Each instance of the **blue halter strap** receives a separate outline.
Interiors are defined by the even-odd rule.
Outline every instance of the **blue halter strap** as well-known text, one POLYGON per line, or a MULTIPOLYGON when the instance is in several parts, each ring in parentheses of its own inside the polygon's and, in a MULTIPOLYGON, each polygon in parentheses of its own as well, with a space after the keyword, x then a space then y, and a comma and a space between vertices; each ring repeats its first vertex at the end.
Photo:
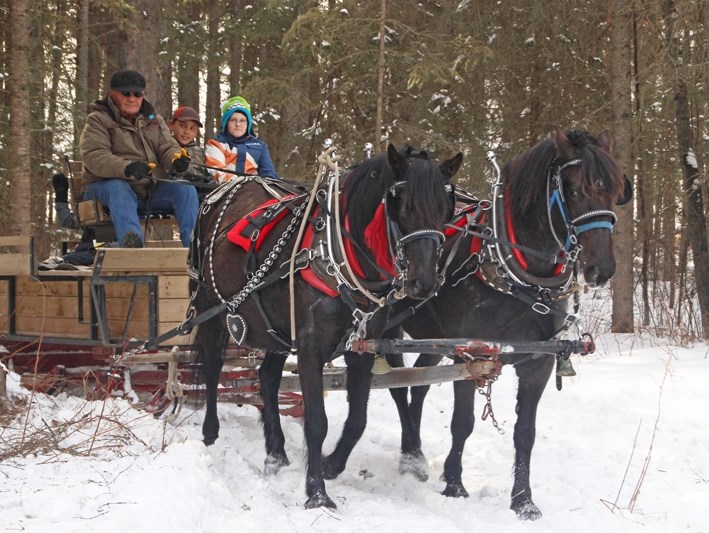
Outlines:
POLYGON ((565 252, 569 253, 576 244, 578 236, 584 232, 596 229, 607 229, 612 233, 614 225, 617 219, 616 214, 609 210, 593 210, 583 214, 569 221, 568 211, 563 194, 563 187, 561 179, 561 171, 568 167, 582 164, 582 159, 574 159, 558 166, 557 172, 550 176, 550 186, 554 190, 548 196, 548 211, 552 232, 560 247, 561 243, 554 231, 551 222, 551 214, 554 207, 558 207, 557 208, 567 229, 567 237, 563 248, 565 252), (597 220, 578 225, 580 222, 597 217, 610 217, 612 221, 604 220, 597 220))

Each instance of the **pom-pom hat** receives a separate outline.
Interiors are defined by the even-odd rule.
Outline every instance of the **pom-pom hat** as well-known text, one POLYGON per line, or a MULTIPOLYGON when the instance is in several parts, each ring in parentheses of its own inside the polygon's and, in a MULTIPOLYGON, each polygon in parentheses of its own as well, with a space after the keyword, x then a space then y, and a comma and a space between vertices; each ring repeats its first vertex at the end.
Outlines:
POLYGON ((247 135, 253 135, 253 129, 252 118, 250 108, 250 104, 242 97, 236 96, 228 99, 221 106, 222 117, 221 120, 222 130, 224 133, 228 133, 227 128, 229 119, 236 112, 243 114, 247 119, 247 135))

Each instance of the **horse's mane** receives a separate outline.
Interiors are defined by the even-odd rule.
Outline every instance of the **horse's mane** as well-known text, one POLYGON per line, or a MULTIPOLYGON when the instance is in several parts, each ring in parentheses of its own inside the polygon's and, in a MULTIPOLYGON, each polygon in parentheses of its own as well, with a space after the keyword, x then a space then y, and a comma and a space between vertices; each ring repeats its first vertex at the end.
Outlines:
MULTIPOLYGON (((396 177, 388 164, 386 153, 363 161, 351 167, 344 184, 343 189, 347 202, 346 211, 350 225, 350 231, 357 239, 362 236, 367 225, 371 222, 376 210, 379 206, 385 191, 395 183, 396 177)), ((448 198, 441 184, 440 170, 435 162, 429 159, 427 152, 415 150, 408 145, 398 151, 405 159, 405 165, 402 174, 406 176, 406 202, 399 208, 420 220, 424 226, 434 227, 436 218, 433 213, 439 215, 450 208, 448 198)))
MULTIPOLYGON (((547 138, 505 165, 502 170, 503 182, 508 185, 506 194, 511 194, 510 203, 512 207, 512 217, 517 219, 534 207, 546 205, 546 184, 549 172, 557 156, 554 140, 547 138)), ((618 165, 608 152, 601 147, 597 138, 587 131, 566 131, 566 136, 577 152, 577 157, 582 160, 580 169, 582 178, 581 192, 584 196, 596 198, 605 197, 617 198, 622 195, 624 186, 623 176, 618 165)), ((564 163, 564 159, 557 159, 557 163, 564 163)))

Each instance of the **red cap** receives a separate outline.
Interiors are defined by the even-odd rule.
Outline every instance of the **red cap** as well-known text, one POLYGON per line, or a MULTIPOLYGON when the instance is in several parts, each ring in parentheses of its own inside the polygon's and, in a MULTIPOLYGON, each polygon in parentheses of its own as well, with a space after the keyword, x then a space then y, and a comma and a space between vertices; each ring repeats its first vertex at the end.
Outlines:
POLYGON ((198 112, 192 108, 187 106, 181 106, 176 109, 172 117, 172 120, 185 121, 194 121, 200 126, 198 127, 203 127, 198 112))

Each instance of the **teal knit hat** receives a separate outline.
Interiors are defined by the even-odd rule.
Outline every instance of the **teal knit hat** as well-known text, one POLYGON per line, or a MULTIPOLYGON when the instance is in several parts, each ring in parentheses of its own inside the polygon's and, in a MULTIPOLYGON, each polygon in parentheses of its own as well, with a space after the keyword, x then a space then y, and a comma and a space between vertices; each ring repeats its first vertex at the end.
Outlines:
POLYGON ((253 127, 250 104, 241 96, 236 96, 228 99, 222 103, 221 108, 222 115, 221 120, 222 132, 227 133, 227 127, 228 121, 233 114, 238 111, 246 116, 248 122, 247 125, 247 135, 253 135, 253 127))

